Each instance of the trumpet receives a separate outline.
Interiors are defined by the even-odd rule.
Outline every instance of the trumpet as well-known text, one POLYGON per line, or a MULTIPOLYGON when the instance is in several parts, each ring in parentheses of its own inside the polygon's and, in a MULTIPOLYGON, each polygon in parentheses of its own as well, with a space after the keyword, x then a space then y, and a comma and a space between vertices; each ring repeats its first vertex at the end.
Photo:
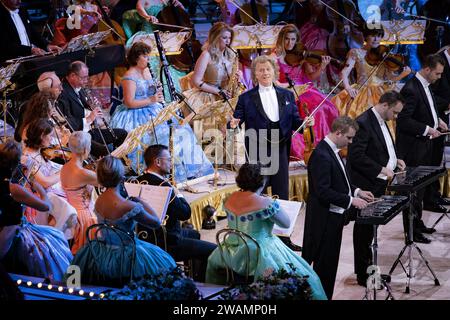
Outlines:
MULTIPOLYGON (((87 104, 89 107, 92 112, 95 108, 99 108, 102 109, 100 102, 92 95, 92 93, 91 89, 85 88, 83 89, 86 94, 87 98, 87 104)), ((108 123, 104 117, 101 117, 101 120, 106 129, 107 129, 115 141, 116 139, 117 141, 117 137, 113 130, 108 124, 108 123)), ((97 125, 97 120, 94 120, 94 124, 97 125)))

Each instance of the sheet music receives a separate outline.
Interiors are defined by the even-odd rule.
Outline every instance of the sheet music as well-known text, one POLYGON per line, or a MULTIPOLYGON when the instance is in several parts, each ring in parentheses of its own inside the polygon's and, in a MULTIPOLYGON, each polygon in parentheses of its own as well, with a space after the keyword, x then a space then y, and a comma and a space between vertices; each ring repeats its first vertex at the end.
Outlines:
POLYGON ((130 197, 131 196, 140 197, 143 201, 153 208, 159 217, 161 224, 164 220, 166 215, 168 204, 169 204, 172 192, 172 188, 164 186, 157 186, 144 184, 132 183, 124 183, 126 189, 130 197))
POLYGON ((278 199, 277 201, 279 202, 282 209, 286 212, 289 217, 290 222, 290 226, 287 228, 282 228, 277 225, 274 225, 273 232, 273 234, 281 236, 290 237, 293 232, 298 215, 299 215, 304 203, 303 202, 291 201, 284 200, 278 199))
POLYGON ((133 197, 140 197, 141 189, 141 185, 138 183, 134 183, 124 182, 125 188, 128 194, 128 196, 133 197))

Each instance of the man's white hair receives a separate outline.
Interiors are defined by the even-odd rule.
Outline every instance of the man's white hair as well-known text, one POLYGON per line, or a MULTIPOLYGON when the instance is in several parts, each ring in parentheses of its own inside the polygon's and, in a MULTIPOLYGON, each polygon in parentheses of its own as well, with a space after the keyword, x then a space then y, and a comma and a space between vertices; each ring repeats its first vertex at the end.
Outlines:
POLYGON ((41 74, 37 80, 37 84, 39 91, 41 91, 52 88, 53 82, 57 76, 55 72, 51 71, 47 72, 45 72, 41 74))

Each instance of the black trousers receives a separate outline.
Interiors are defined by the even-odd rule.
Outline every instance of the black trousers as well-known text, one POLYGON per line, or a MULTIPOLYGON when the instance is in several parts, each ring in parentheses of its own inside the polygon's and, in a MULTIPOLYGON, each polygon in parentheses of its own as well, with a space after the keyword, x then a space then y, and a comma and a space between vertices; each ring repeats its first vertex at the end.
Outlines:
POLYGON ((321 281, 323 287, 328 299, 331 300, 333 295, 339 259, 342 239, 342 235, 344 224, 344 214, 338 214, 330 211, 325 226, 324 235, 319 246, 318 252, 315 257, 308 257, 308 255, 304 256, 305 260, 311 264, 312 263, 314 271, 316 272, 321 281))
MULTIPOLYGON (((374 234, 373 229, 373 225, 367 224, 360 224, 355 222, 353 230, 354 261, 354 265, 355 273, 360 277, 367 277, 367 269, 372 263, 372 256, 371 245, 373 240, 374 234)), ((379 179, 377 179, 372 188, 366 189, 372 192, 375 197, 379 197, 385 194, 386 189, 387 185, 387 181, 379 179)))
POLYGON ((121 145, 127 136, 127 131, 123 129, 117 129, 113 129, 116 138, 113 137, 109 130, 105 129, 93 129, 89 131, 92 138, 91 145, 91 153, 95 158, 103 157, 109 154, 108 150, 106 147, 102 138, 102 134, 107 145, 111 145, 113 150, 114 149, 121 145))
POLYGON ((181 239, 178 240, 176 245, 171 245, 169 242, 167 250, 169 254, 173 257, 175 261, 186 261, 192 259, 193 261, 194 280, 204 282, 205 278, 208 257, 217 246, 213 243, 201 240, 200 239, 200 234, 197 230, 182 228, 181 231, 181 239))

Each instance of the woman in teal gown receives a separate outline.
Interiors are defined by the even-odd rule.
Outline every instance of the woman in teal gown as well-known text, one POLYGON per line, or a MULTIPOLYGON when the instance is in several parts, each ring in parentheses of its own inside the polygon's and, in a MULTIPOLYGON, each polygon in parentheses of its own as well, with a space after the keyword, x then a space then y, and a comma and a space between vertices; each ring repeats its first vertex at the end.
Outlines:
MULTIPOLYGON (((117 107, 111 118, 110 126, 120 128, 130 131, 153 120, 163 108, 162 101, 162 93, 157 91, 155 84, 147 67, 148 55, 151 51, 150 47, 141 42, 137 42, 131 48, 127 57, 130 67, 122 79, 122 84, 124 97, 123 104, 117 107)), ((172 119, 174 138, 173 142, 174 148, 175 180, 178 184, 187 180, 204 176, 214 172, 212 165, 199 145, 190 125, 178 125, 177 120, 172 119)), ((141 144, 127 156, 131 162, 131 167, 139 174, 144 165, 143 157, 145 146, 156 144, 161 144, 169 146, 169 126, 166 122, 156 126, 144 134, 140 139, 141 144)))
POLYGON ((133 246, 131 242, 135 242, 135 254, 132 272, 134 281, 146 275, 153 275, 165 270, 170 270, 176 268, 176 263, 170 255, 157 246, 138 239, 134 233, 136 222, 156 229, 161 224, 154 210, 138 198, 134 201, 123 198, 120 193, 120 184, 124 175, 124 169, 120 160, 108 155, 99 161, 97 169, 98 182, 107 189, 98 197, 95 206, 98 222, 110 226, 101 230, 92 242, 88 243, 79 250, 73 260, 71 265, 77 265, 81 268, 82 282, 86 284, 124 285, 128 282, 131 271, 133 246), (125 232, 118 232, 117 228, 125 232))
MULTIPOLYGON (((285 228, 289 226, 290 222, 286 213, 281 209, 278 201, 259 195, 264 186, 264 178, 261 174, 261 167, 257 164, 244 164, 240 169, 236 181, 241 190, 233 193, 226 201, 224 205, 228 220, 228 227, 246 233, 255 239, 260 247, 259 256, 256 257, 256 246, 248 242, 250 253, 250 274, 256 280, 262 278, 264 274, 271 270, 277 271, 283 268, 290 272, 289 263, 295 268, 295 273, 304 276, 308 276, 308 282, 312 291, 312 298, 318 300, 327 299, 319 278, 310 265, 281 241, 278 237, 272 234, 274 223, 285 228)), ((247 248, 242 241, 231 237, 227 241, 228 250, 223 250, 224 258, 233 271, 241 275, 246 275, 247 248)), ((220 253, 220 249, 216 248, 208 259, 206 278, 206 283, 225 284, 225 266, 220 253)))
MULTIPOLYGON (((157 16, 161 10, 163 10, 169 1, 159 0, 138 0, 135 10, 126 11, 123 15, 123 20, 122 24, 124 32, 128 39, 126 43, 126 48, 131 48, 134 42, 136 37, 143 35, 153 34, 154 28, 152 23, 158 22, 157 16), (140 26, 140 30, 136 29, 140 26)), ((169 66, 169 71, 173 80, 174 85, 177 92, 181 92, 179 81, 180 78, 186 75, 186 72, 178 70, 172 66, 169 66)), ((160 76, 160 61, 159 56, 150 58, 150 63, 152 74, 156 76, 160 76)), ((183 8, 182 4, 179 1, 175 0, 173 5, 183 8)), ((164 87, 165 97, 169 97, 166 87, 164 87)), ((167 82, 162 79, 163 84, 167 82)))

